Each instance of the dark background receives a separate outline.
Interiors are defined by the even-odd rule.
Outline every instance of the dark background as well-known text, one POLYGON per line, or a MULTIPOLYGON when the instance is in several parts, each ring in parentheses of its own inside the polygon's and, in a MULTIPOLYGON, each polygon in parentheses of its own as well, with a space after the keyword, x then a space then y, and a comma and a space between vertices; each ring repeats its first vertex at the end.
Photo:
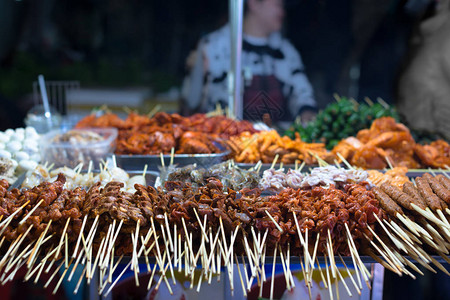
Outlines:
MULTIPOLYGON (((162 1, 130 0, 1 0, 0 5, 0 115, 2 128, 20 126, 26 112, 31 107, 29 94, 38 74, 44 74, 47 80, 79 80, 82 86, 121 87, 138 86, 151 87, 156 93, 166 91, 172 87, 179 87, 185 74, 185 61, 201 36, 218 28, 227 22, 228 1, 191 0, 187 1, 168 0, 162 1)), ((376 100, 378 96, 391 103, 395 102, 395 81, 412 48, 409 41, 416 25, 434 4, 429 0, 287 0, 284 33, 300 51, 318 103, 321 108, 331 101, 334 92, 361 100, 366 96, 376 100)))

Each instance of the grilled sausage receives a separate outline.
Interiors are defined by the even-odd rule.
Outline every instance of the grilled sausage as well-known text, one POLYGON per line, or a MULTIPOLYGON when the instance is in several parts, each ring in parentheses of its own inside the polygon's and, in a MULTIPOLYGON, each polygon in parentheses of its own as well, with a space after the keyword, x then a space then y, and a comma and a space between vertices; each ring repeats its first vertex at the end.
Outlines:
POLYGON ((416 204, 419 208, 424 209, 426 209, 427 205, 427 204, 420 194, 418 190, 414 186, 411 182, 406 182, 403 186, 403 192, 409 195, 413 200, 412 204, 413 203, 416 204))
POLYGON ((394 201, 382 190, 377 187, 373 187, 372 190, 376 197, 379 201, 381 206, 388 214, 392 216, 396 216, 397 213, 404 214, 402 208, 394 201))
POLYGON ((445 176, 440 174, 441 175, 438 175, 434 178, 438 179, 441 184, 448 190, 450 190, 450 179, 446 177, 445 176))
POLYGON ((409 210, 413 210, 411 203, 414 203, 414 200, 407 194, 402 192, 401 190, 394 186, 386 182, 382 184, 381 184, 380 188, 392 199, 398 204, 405 208, 409 210))
POLYGON ((434 194, 428 182, 425 178, 419 177, 417 177, 416 180, 417 187, 420 193, 423 198, 427 203, 430 208, 434 211, 442 208, 440 201, 441 201, 439 197, 434 194))
POLYGON ((427 173, 422 176, 428 181, 428 182, 430 186, 436 195, 441 199, 447 203, 450 203, 450 190, 447 190, 439 181, 439 180, 427 173))

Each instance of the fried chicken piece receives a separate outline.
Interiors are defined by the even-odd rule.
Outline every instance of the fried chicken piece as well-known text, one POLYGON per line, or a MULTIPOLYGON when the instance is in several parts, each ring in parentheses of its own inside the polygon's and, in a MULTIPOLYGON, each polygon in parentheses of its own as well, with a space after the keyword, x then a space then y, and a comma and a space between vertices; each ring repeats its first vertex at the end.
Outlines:
POLYGON ((442 140, 437 140, 428 145, 424 145, 416 144, 414 148, 414 152, 420 160, 423 165, 427 167, 438 168, 445 168, 450 165, 450 145, 446 142, 442 140))

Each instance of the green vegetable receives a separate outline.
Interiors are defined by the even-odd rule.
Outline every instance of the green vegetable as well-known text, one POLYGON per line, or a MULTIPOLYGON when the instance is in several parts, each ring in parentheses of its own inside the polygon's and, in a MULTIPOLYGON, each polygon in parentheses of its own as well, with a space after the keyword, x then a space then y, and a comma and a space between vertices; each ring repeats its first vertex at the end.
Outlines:
POLYGON ((350 136, 355 136, 362 129, 369 128, 374 120, 381 117, 389 116, 398 121, 399 117, 394 107, 390 107, 386 108, 378 102, 371 105, 364 103, 356 104, 354 100, 351 100, 345 97, 341 97, 339 102, 335 102, 331 103, 317 114, 315 121, 311 122, 305 127, 300 124, 293 124, 290 129, 284 133, 294 139, 296 131, 299 133, 303 141, 308 142, 325 142, 327 149, 332 149, 340 140, 350 136))

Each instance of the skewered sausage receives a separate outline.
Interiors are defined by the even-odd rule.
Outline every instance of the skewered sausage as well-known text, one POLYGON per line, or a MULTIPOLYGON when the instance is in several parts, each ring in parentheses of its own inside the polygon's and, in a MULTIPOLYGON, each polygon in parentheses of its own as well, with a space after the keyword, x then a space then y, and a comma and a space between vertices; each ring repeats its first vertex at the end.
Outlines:
POLYGON ((375 187, 371 189, 374 193, 377 199, 379 200, 381 208, 383 208, 389 215, 394 216, 398 213, 403 214, 404 214, 402 208, 384 192, 384 191, 377 187, 375 187))
POLYGON ((448 190, 450 190, 450 179, 440 174, 436 176, 436 180, 437 178, 441 184, 448 190))
POLYGON ((436 196, 430 186, 428 182, 425 178, 417 177, 416 180, 417 187, 420 193, 430 208, 434 211, 442 208, 439 197, 436 196))
POLYGON ((427 205, 427 204, 420 194, 416 187, 410 182, 406 182, 403 186, 403 192, 409 195, 412 199, 414 204, 416 204, 419 208, 424 209, 426 209, 427 205))
POLYGON ((388 183, 384 183, 382 184, 381 184, 380 188, 397 203, 403 207, 409 210, 413 210, 413 208, 410 203, 414 203, 414 199, 407 194, 401 191, 401 190, 394 186, 388 183))

